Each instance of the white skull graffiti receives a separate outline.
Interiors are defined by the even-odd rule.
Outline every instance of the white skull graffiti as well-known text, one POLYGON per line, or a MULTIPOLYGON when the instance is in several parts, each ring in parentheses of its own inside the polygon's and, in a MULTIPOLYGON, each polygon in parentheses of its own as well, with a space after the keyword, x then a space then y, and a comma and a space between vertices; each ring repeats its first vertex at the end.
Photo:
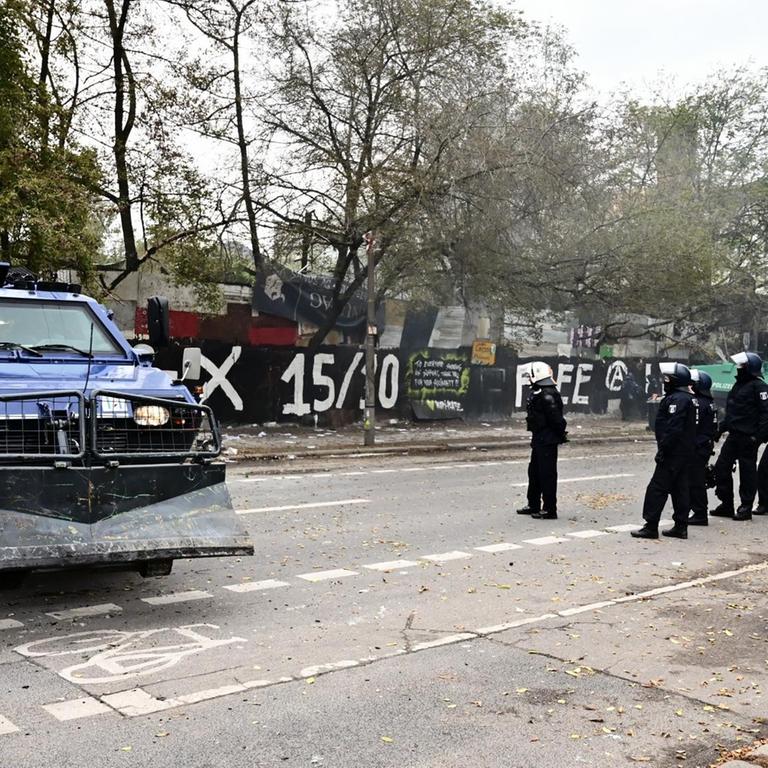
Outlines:
POLYGON ((273 301, 285 301, 285 297, 283 293, 283 282, 278 275, 274 274, 266 277, 264 288, 265 293, 268 298, 273 301))

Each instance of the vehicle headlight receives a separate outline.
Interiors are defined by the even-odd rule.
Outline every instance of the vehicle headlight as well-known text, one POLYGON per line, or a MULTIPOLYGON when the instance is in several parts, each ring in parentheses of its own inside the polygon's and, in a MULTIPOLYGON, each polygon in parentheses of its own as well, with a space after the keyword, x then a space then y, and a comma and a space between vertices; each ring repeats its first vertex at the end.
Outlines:
POLYGON ((154 427, 165 425, 170 419, 170 413, 168 409, 164 407, 155 405, 145 405, 134 408, 134 420, 138 425, 154 427))

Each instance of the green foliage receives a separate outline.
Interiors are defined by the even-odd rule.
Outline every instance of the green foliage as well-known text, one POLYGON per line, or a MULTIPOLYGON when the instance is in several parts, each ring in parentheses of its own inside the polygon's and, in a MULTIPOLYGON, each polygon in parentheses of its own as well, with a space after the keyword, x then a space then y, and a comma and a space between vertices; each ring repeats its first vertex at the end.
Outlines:
POLYGON ((94 153, 71 146, 52 144, 46 130, 53 110, 31 78, 24 57, 21 3, 0 6, 0 250, 4 259, 23 265, 42 275, 51 275, 61 268, 74 269, 86 283, 91 280, 94 260, 99 248, 99 236, 93 213, 94 199, 88 188, 97 181, 99 175, 94 153))

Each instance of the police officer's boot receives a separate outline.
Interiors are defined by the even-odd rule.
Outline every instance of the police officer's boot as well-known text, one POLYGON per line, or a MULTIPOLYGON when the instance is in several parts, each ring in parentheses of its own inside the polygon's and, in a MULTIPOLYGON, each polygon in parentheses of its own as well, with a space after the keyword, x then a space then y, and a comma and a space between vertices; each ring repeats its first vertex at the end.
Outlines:
POLYGON ((744 521, 752 519, 752 509, 751 505, 745 505, 741 504, 738 508, 734 514, 733 519, 737 521, 744 521))
POLYGON ((675 523, 672 528, 669 529, 662 532, 663 536, 667 537, 683 539, 687 539, 688 536, 687 531, 687 526, 675 523))
POLYGON ((543 510, 532 514, 532 518, 537 519, 557 519, 557 511, 552 511, 543 510))
POLYGON ((647 523, 638 530, 630 532, 632 537, 644 539, 658 539, 659 537, 658 526, 652 526, 647 523))
POLYGON ((536 511, 538 510, 533 510, 530 506, 526 505, 526 506, 522 508, 517 510, 517 514, 522 515, 532 515, 538 512, 536 511))
POLYGON ((722 503, 709 513, 711 516, 722 517, 726 517, 733 518, 734 512, 733 505, 725 502, 720 502, 722 503))
POLYGON ((692 525, 697 526, 708 526, 708 517, 705 515, 700 515, 694 514, 688 519, 687 524, 688 526, 692 525))
POLYGON ((752 510, 754 515, 764 515, 768 514, 768 505, 763 503, 759 503, 756 509, 752 510))

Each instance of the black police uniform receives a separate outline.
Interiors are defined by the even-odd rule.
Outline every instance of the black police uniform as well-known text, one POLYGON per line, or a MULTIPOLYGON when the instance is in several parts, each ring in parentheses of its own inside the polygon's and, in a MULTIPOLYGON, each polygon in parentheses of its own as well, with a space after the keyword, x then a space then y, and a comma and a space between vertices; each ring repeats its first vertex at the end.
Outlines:
POLYGON ((527 399, 527 428, 532 434, 532 450, 528 470, 528 490, 527 494, 528 506, 532 513, 547 513, 555 516, 557 509, 557 467, 558 445, 566 441, 566 431, 567 423, 563 415, 563 401, 555 385, 547 385, 534 385, 527 399))
POLYGON ((758 467, 757 475, 758 493, 758 505, 754 512, 756 514, 763 515, 768 514, 768 447, 767 445, 762 454, 758 467))
POLYGON ((643 516, 648 529, 657 529, 667 499, 671 494, 673 506, 673 519, 676 527, 686 529, 690 507, 689 496, 689 466, 696 450, 697 404, 688 390, 676 389, 661 400, 655 422, 655 431, 658 448, 655 471, 647 487, 643 507, 643 516))
POLYGON ((696 446, 694 455, 689 468, 689 491, 692 516, 691 520, 706 524, 708 520, 708 502, 706 472, 709 459, 713 452, 714 444, 718 428, 718 411, 710 392, 700 392, 696 394, 695 399, 698 404, 698 420, 696 434, 696 446))
POLYGON ((734 495, 732 474, 734 465, 738 461, 740 474, 739 491, 741 506, 745 515, 750 515, 757 489, 757 475, 756 462, 759 443, 768 441, 768 385, 761 378, 743 374, 740 369, 735 383, 728 395, 725 416, 719 428, 718 436, 727 432, 728 436, 721 449, 715 465, 716 485, 716 496, 723 502, 716 511, 720 516, 733 514, 734 495))

